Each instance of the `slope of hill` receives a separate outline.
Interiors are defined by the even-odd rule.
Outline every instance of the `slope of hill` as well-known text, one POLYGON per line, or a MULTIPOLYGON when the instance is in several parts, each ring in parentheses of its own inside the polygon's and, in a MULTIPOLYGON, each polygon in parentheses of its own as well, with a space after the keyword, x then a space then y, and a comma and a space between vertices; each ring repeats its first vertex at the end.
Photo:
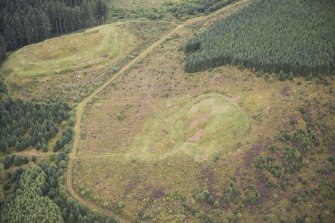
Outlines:
MULTIPOLYGON (((101 206, 104 210, 115 211, 124 218, 137 222, 317 222, 331 222, 334 217, 334 187, 330 184, 334 179, 334 117, 333 80, 329 86, 322 86, 299 78, 283 82, 276 80, 259 78, 248 70, 240 71, 234 67, 224 66, 193 75, 183 72, 181 62, 184 54, 176 52, 185 44, 189 36, 196 34, 216 21, 216 15, 206 21, 201 21, 181 29, 154 51, 98 93, 85 108, 81 123, 81 133, 78 144, 78 151, 73 170, 73 188, 85 199, 101 206), (241 133, 239 126, 246 129, 250 126, 250 130, 241 133), (231 115, 231 108, 238 108, 233 110, 235 115, 231 115)), ((218 13, 220 19, 233 13, 232 7, 218 13)))
POLYGON ((293 0, 257 0, 255 3, 227 19, 223 20, 196 38, 190 40, 186 46, 187 56, 185 66, 186 72, 194 72, 225 64, 230 64, 253 68, 258 71, 299 74, 306 76, 311 74, 316 75, 324 74, 328 75, 334 72, 335 66, 334 62, 335 54, 335 12, 335 3, 331 0, 319 1, 305 0, 307 1, 293 0))
POLYGON ((95 88, 94 86, 101 84, 105 78, 117 71, 121 65, 132 59, 138 52, 149 44, 167 30, 176 25, 167 22, 143 21, 129 21, 103 25, 80 32, 46 40, 40 43, 27 46, 18 50, 11 54, 1 67, 0 74, 5 81, 11 94, 17 96, 29 99, 33 98, 40 100, 77 102, 95 88))
MULTIPOLYGON (((272 222, 289 223, 333 223, 335 216, 335 102, 335 80, 324 76, 321 80, 296 77, 282 82, 268 74, 263 77, 242 66, 222 66, 192 74, 185 72, 183 65, 185 57, 183 51, 185 44, 189 53, 196 52, 202 44, 194 40, 186 44, 190 36, 198 36, 214 24, 240 16, 240 10, 254 2, 250 0, 238 0, 212 13, 212 6, 223 6, 231 0, 180 0, 170 4, 164 4, 165 0, 151 1, 133 0, 115 1, 126 12, 134 12, 140 19, 109 24, 25 47, 11 54, 8 60, 0 70, 0 77, 5 79, 8 89, 0 83, 0 145, 0 189, 0 222, 33 223, 37 221, 74 223, 159 222, 218 223, 272 222), (176 8, 174 22, 145 20, 135 6, 141 6, 147 12, 170 14, 159 18, 170 20, 176 8), (190 17, 196 18, 181 22, 190 17)), ((294 0, 286 4, 312 4, 311 0, 294 0)), ((63 0, 69 5, 90 0, 63 0)), ((49 0, 29 0, 28 2, 38 3, 49 0)), ((330 1, 313 2, 320 6, 330 1)), ((273 30, 263 34, 272 36, 273 30)))
POLYGON ((2 58, 1 52, 6 51, 12 51, 23 46, 41 41, 52 36, 68 33, 83 28, 94 25, 101 24, 107 19, 107 6, 103 0, 83 0, 79 1, 67 0, 60 1, 48 0, 39 1, 31 0, 29 1, 15 0, 9 1, 0 1, 0 64, 4 58, 2 58), (4 41, 1 41, 2 37, 4 41))
POLYGON ((128 47, 135 44, 136 38, 133 33, 127 31, 123 33, 118 27, 114 25, 105 25, 90 29, 83 32, 72 34, 46 40, 38 44, 31 45, 23 48, 11 54, 8 60, 3 65, 2 70, 7 70, 9 75, 9 79, 20 77, 29 78, 39 76, 43 76, 62 73, 71 70, 75 71, 81 69, 86 68, 112 60, 128 47))

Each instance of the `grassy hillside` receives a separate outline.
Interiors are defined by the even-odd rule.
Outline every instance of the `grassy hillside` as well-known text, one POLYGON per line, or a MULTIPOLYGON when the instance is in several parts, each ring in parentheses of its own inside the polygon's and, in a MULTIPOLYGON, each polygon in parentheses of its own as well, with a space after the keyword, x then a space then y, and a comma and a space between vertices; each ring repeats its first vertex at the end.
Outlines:
POLYGON ((128 47, 133 44, 136 39, 133 33, 127 31, 123 32, 114 24, 109 24, 90 29, 82 32, 63 36, 46 40, 41 43, 28 46, 21 49, 11 54, 7 61, 2 65, 2 71, 6 71, 9 79, 27 77, 58 74, 85 68, 112 60, 121 53, 128 47))
POLYGON ((305 0, 307 1, 293 0, 258 0, 243 10, 227 19, 221 21, 195 39, 190 40, 186 46, 187 56, 185 66, 186 72, 194 72, 225 64, 232 64, 256 69, 258 71, 299 74, 306 76, 311 74, 315 75, 324 74, 328 75, 335 72, 335 66, 334 62, 335 54, 335 22, 334 18, 335 4, 332 0, 321 1, 305 0))
POLYGON ((223 66, 196 74, 188 74, 183 71, 182 60, 183 54, 176 51, 186 43, 189 36, 195 35, 218 19, 214 18, 209 21, 182 29, 174 36, 105 89, 87 106, 82 121, 82 130, 78 155, 78 161, 74 170, 74 187, 82 196, 101 206, 119 213, 127 219, 137 222, 231 222, 280 222, 284 223, 311 222, 331 222, 334 217, 334 159, 334 81, 330 80, 330 84, 326 86, 299 78, 282 82, 270 77, 266 79, 257 77, 251 71, 238 69, 231 66, 223 66))
POLYGON ((0 75, 6 84, 9 91, 12 96, 30 99, 34 99, 53 102, 57 101, 78 102, 98 85, 115 72, 125 63, 135 57, 143 48, 151 43, 162 34, 174 26, 173 24, 166 22, 141 22, 131 21, 129 22, 120 22, 96 27, 85 31, 46 40, 40 43, 27 46, 11 54, 0 69, 0 75))
MULTIPOLYGON (((270 223, 334 223, 335 216, 335 79, 323 78, 326 84, 318 80, 299 77, 280 81, 269 73, 262 77, 250 69, 242 69, 250 60, 240 61, 239 66, 220 66, 220 45, 231 45, 220 40, 246 39, 230 49, 242 58, 254 52, 261 56, 269 45, 278 51, 270 57, 254 57, 265 60, 280 59, 283 53, 290 61, 316 64, 326 61, 325 52, 332 56, 332 48, 323 49, 333 43, 329 37, 332 27, 326 30, 323 25, 332 24, 332 5, 330 1, 294 0, 238 0, 211 16, 198 17, 179 25, 173 22, 141 20, 123 21, 52 39, 14 52, 0 71, 1 77, 8 86, 8 94, 1 94, 4 100, 0 104, 0 162, 0 222, 20 222, 113 223, 117 222, 152 223, 247 223, 251 222, 270 223), (201 60, 194 64, 202 69, 197 75, 184 71, 185 54, 181 52, 185 45, 188 56, 186 64, 193 55, 205 56, 210 66, 218 66, 209 70, 201 60), (293 38, 305 38, 293 47, 281 41, 277 42, 275 37, 293 33, 294 27, 298 31, 293 38), (305 47, 304 43, 313 45, 305 49, 321 59, 312 61, 312 56, 298 52, 294 47, 305 47), (311 21, 308 16, 316 17, 314 10, 322 8, 322 18, 311 21), (255 46, 247 41, 262 35, 268 38, 254 41, 255 46), (286 23, 279 32, 268 25, 277 26, 281 22, 286 23), (224 27, 232 32, 226 33, 214 27, 224 27), (311 25, 319 34, 309 33, 311 25), (306 24, 300 17, 310 12, 306 19, 306 24), (306 25, 301 29, 294 21, 306 25), (242 50, 242 46, 250 47, 249 51, 242 50), (289 57, 296 52, 300 57, 289 57), (199 37, 188 42, 191 36, 199 37), (275 44, 282 44, 282 50, 275 44)), ((211 12, 231 1, 227 0, 182 0, 169 5, 159 1, 115 0, 124 13, 134 12, 135 17, 143 12, 175 14, 174 21, 211 12)), ((274 62, 258 69, 270 72, 280 64, 274 62)), ((307 66, 291 68, 305 75, 307 66)), ((277 73, 283 77, 287 76, 284 70, 277 73)))
POLYGON ((136 137, 133 152, 139 156, 146 160, 160 160, 169 156, 173 156, 179 153, 184 153, 194 157, 195 160, 200 161, 213 159, 220 153, 227 153, 235 149, 237 144, 241 143, 243 137, 249 133, 249 119, 242 109, 237 105, 227 98, 220 94, 204 94, 189 101, 180 108, 174 109, 167 109, 167 111, 149 120, 144 124, 143 131, 136 137))

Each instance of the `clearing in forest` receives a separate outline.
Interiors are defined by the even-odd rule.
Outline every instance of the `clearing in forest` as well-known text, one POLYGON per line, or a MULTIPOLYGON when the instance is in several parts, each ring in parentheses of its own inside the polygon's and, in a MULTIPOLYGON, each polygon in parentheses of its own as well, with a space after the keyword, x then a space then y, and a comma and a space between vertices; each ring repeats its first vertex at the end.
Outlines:
POLYGON ((288 200, 294 195, 278 188, 273 194, 266 184, 274 181, 272 176, 255 167, 256 158, 267 151, 267 147, 275 140, 280 129, 288 130, 298 127, 306 127, 298 111, 304 103, 303 98, 313 98, 322 97, 324 101, 331 99, 327 89, 298 78, 288 82, 281 82, 271 76, 265 79, 258 77, 250 71, 225 66, 194 74, 184 73, 182 60, 186 56, 179 50, 186 44, 188 37, 197 33, 212 24, 213 19, 197 25, 183 28, 122 76, 115 80, 98 94, 86 108, 83 116, 78 153, 73 176, 74 187, 77 192, 94 203, 119 214, 126 219, 143 222, 202 222, 208 218, 215 220, 243 218, 263 222, 265 216, 275 223, 281 218, 290 219, 301 212, 295 209, 289 213, 285 211, 289 206, 288 200), (270 199, 276 200, 275 204, 270 199))
POLYGON ((83 69, 115 59, 118 56, 130 46, 133 45, 136 40, 136 36, 128 30, 123 30, 115 24, 109 24, 100 26, 80 32, 46 40, 40 43, 31 45, 23 48, 13 53, 5 63, 2 69, 10 71, 9 79, 23 77, 25 78, 30 77, 56 74, 83 69))
POLYGON ((144 124, 142 132, 136 138, 133 148, 133 152, 146 160, 160 160, 170 156, 176 155, 181 152, 191 156, 198 161, 208 160, 216 155, 220 152, 228 152, 237 147, 236 146, 246 134, 249 130, 249 121, 247 116, 242 109, 228 98, 220 94, 203 94, 187 102, 181 108, 173 109, 169 108, 155 117, 150 119, 144 124))
POLYGON ((105 80, 110 75, 117 71, 121 65, 135 57, 141 49, 145 48, 162 34, 173 27, 175 25, 165 22, 137 21, 130 21, 104 25, 83 31, 46 40, 42 42, 24 47, 10 55, 1 68, 0 73, 4 79, 13 95, 26 98, 33 98, 46 101, 62 101, 77 102, 87 95, 105 80))

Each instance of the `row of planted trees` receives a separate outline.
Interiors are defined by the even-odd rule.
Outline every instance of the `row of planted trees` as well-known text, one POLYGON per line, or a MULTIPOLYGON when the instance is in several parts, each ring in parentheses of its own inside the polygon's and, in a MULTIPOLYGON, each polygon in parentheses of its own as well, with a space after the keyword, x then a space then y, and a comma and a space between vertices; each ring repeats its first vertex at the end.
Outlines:
POLYGON ((64 0, 60 1, 54 0, 7 0, 0 3, 0 63, 4 60, 6 51, 12 51, 18 48, 29 44, 38 42, 50 37, 53 36, 75 31, 82 28, 102 23, 106 20, 108 12, 106 3, 102 0, 78 0, 74 1, 70 0, 64 0))
POLYGON ((198 37, 189 41, 185 48, 187 55, 185 66, 186 72, 195 72, 205 70, 209 68, 227 64, 236 65, 249 68, 253 68, 258 71, 280 73, 280 72, 297 74, 306 76, 312 74, 334 74, 335 68, 335 64, 334 60, 335 56, 335 23, 334 16, 335 6, 331 0, 319 1, 315 1, 307 0, 302 2, 297 0, 259 0, 233 15, 219 22, 207 31, 203 33, 198 37))

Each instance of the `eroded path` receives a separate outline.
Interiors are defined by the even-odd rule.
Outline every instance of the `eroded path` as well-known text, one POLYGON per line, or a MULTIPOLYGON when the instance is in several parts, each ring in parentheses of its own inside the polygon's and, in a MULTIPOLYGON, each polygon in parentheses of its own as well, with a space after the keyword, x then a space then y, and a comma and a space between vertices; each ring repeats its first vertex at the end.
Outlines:
POLYGON ((191 25, 213 18, 217 16, 238 8, 245 5, 249 0, 241 0, 227 6, 219 10, 208 15, 194 18, 190 19, 175 27, 174 29, 160 37, 160 39, 155 42, 150 46, 143 51, 104 83, 99 87, 91 94, 78 104, 76 112, 76 121, 74 131, 75 134, 74 139, 73 147, 68 164, 66 183, 68 190, 72 197, 85 206, 93 211, 97 211, 101 213, 114 218, 120 222, 129 222, 111 211, 105 208, 103 208, 93 202, 83 198, 74 190, 73 185, 73 171, 77 157, 79 145, 81 128, 81 122, 86 105, 106 87, 112 82, 118 78, 128 70, 134 65, 143 59, 164 42, 178 31, 182 29, 187 26, 191 25))

